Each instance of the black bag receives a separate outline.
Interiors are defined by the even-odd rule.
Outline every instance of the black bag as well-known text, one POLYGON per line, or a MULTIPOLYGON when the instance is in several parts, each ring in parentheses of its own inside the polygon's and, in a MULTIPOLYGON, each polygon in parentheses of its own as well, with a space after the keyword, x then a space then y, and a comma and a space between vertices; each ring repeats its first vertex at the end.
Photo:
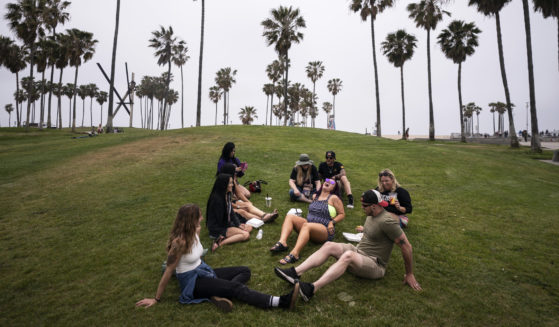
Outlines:
POLYGON ((261 193, 262 189, 262 184, 268 184, 266 181, 262 180, 257 180, 253 181, 248 181, 244 183, 245 188, 246 187, 248 186, 249 191, 252 193, 261 193))

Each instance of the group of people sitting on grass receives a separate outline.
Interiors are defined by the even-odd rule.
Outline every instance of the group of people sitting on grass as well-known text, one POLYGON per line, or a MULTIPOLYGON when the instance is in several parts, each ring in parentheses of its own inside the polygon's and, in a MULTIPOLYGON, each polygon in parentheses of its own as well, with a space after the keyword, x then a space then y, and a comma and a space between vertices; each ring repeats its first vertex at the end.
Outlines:
MULTIPOLYGON (((179 281, 181 292, 179 302, 186 304, 210 301, 225 312, 232 311, 232 298, 260 308, 280 307, 292 310, 299 296, 305 301, 309 301, 318 290, 342 276, 346 271, 363 278, 378 279, 384 276, 394 243, 401 248, 405 269, 404 283, 416 290, 422 290, 413 273, 412 247, 403 230, 408 224, 407 216, 412 210, 411 198, 408 192, 400 186, 391 170, 385 169, 378 174, 377 187, 366 191, 360 196, 361 206, 366 216, 364 224, 355 229, 363 235, 357 246, 333 242, 336 225, 346 218, 340 190, 344 189, 348 199, 347 208, 354 208, 354 203, 350 184, 343 165, 337 162, 334 151, 327 151, 324 161, 317 170, 307 154, 301 154, 293 169, 289 181, 291 200, 310 203, 307 219, 288 213, 283 221, 279 241, 269 250, 273 253, 288 252, 287 240, 294 229, 298 233, 297 242, 287 256, 280 260, 281 264, 295 263, 300 258, 299 254, 309 240, 325 244, 298 266, 285 269, 277 267, 273 269, 277 276, 293 285, 289 293, 279 296, 268 295, 248 288, 245 284, 250 278, 251 273, 248 267, 229 267, 212 269, 201 258, 204 252, 199 236, 203 217, 201 209, 196 204, 186 204, 179 209, 167 243, 167 264, 154 298, 148 298, 138 301, 135 305, 148 307, 159 302, 170 277, 175 273, 179 281), (330 256, 338 260, 317 280, 311 283, 300 281, 306 271, 324 264, 330 256)), ((266 222, 274 221, 279 215, 277 210, 267 213, 255 207, 249 199, 251 193, 237 181, 244 175, 247 166, 235 157, 235 145, 230 142, 224 146, 219 162, 215 181, 206 207, 206 224, 210 237, 214 239, 212 253, 224 245, 249 240, 252 227, 245 222, 252 217, 266 222)))

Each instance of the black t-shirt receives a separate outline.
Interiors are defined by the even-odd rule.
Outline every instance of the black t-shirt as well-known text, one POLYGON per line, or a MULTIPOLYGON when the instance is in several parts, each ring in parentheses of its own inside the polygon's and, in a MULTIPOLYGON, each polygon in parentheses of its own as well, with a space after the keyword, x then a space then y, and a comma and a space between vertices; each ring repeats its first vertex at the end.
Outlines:
MULTIPOLYGON (((397 215, 406 215, 411 214, 412 210, 412 203, 410 195, 408 191, 401 187, 398 187, 394 192, 386 191, 381 193, 382 200, 387 201, 389 204, 385 209, 387 211, 393 213, 397 215), (393 197, 397 199, 402 207, 406 208, 406 213, 404 214, 397 209, 396 209, 395 205, 390 204, 390 198, 394 198, 393 197)), ((378 186, 374 189, 378 190, 378 186)))
POLYGON ((331 178, 336 175, 340 174, 341 170, 345 168, 344 167, 342 163, 337 161, 335 161, 332 167, 328 166, 326 162, 321 162, 318 170, 319 174, 322 179, 331 178))
MULTIPOLYGON (((312 165, 311 164, 310 170, 311 168, 311 172, 310 176, 311 180, 309 181, 310 180, 303 181, 303 184, 312 184, 313 189, 315 186, 315 182, 320 180, 316 166, 312 165)), ((290 179, 294 180, 297 185, 297 183, 297 167, 294 167, 291 172, 290 179)), ((298 185, 302 187, 304 185, 298 185)))

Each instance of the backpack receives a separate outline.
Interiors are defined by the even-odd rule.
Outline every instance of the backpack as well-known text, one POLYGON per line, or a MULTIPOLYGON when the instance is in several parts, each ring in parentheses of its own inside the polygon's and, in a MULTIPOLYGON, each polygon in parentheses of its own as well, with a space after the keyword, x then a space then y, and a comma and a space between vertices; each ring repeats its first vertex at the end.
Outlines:
POLYGON ((268 184, 266 181, 262 180, 257 180, 253 181, 248 181, 244 183, 245 188, 246 187, 248 186, 249 191, 252 193, 261 193, 262 189, 262 184, 268 184))

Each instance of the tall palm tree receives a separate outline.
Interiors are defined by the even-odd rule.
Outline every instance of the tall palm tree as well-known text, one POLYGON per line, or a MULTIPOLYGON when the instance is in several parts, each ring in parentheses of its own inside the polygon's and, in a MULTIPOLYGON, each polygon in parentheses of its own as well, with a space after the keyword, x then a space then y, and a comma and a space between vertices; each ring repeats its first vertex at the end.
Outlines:
POLYGON ((109 86, 108 105, 108 109, 107 122, 105 132, 108 133, 113 133, 113 122, 114 114, 113 110, 114 100, 114 80, 115 70, 116 58, 118 39, 119 26, 120 8, 120 0, 116 0, 116 11, 115 28, 113 40, 113 44, 111 62, 111 68, 109 86))
POLYGON ((288 100, 290 111, 289 115, 291 119, 289 124, 294 125, 298 122, 296 115, 300 109, 300 105, 302 94, 304 87, 305 86, 299 83, 295 83, 288 88, 289 100, 288 100))
POLYGON ((99 104, 101 106, 100 111, 100 124, 103 125, 103 104, 107 101, 108 93, 104 91, 98 91, 95 96, 96 100, 99 104))
POLYGON ((196 124, 197 128, 201 123, 201 105, 202 83, 202 70, 204 38, 205 20, 205 0, 201 0, 201 33, 200 42, 199 65, 198 84, 197 103, 196 124))
POLYGON ((435 139, 434 114, 432 95, 431 70, 430 41, 430 31, 435 30, 438 23, 443 20, 443 15, 451 16, 449 12, 442 10, 441 5, 449 0, 423 0, 418 3, 412 3, 407 6, 407 10, 410 12, 409 17, 415 21, 417 27, 421 27, 427 31, 427 58, 428 80, 429 113, 429 139, 433 142, 435 139))
MULTIPOLYGON (((62 85, 63 70, 68 66, 70 57, 69 56, 69 50, 70 38, 69 34, 57 34, 56 36, 57 46, 53 54, 56 59, 54 63, 55 65, 60 71, 58 84, 62 85)), ((62 128, 62 116, 61 109, 62 105, 61 100, 61 96, 65 94, 62 90, 58 95, 58 99, 57 106, 59 120, 58 123, 59 130, 62 128)))
POLYGON ((532 129, 531 144, 531 151, 540 153, 542 151, 539 137, 539 133, 537 116, 536 103, 535 86, 533 66, 532 50, 531 37, 531 31, 529 13, 529 9, 528 0, 522 0, 523 5, 524 19, 526 35, 527 60, 528 66, 529 89, 530 99, 531 128, 532 129))
POLYGON ((335 96, 342 90, 343 84, 342 86, 342 82, 339 78, 335 78, 330 80, 329 80, 327 84, 327 87, 330 93, 332 93, 333 97, 333 104, 332 102, 333 110, 333 116, 335 120, 335 96))
MULTIPOLYGON (((76 94, 76 88, 75 84, 71 83, 67 83, 67 84, 63 86, 63 94, 69 98, 69 118, 68 123, 69 127, 72 127, 72 99, 74 99, 76 94)), ((75 126, 75 121, 74 124, 75 126)))
POLYGON ((402 115, 403 128, 402 139, 406 140, 407 138, 405 119, 405 107, 404 84, 403 69, 406 61, 412 58, 417 41, 415 36, 407 33, 403 30, 399 30, 394 33, 388 34, 385 41, 381 43, 383 54, 387 56, 388 59, 395 67, 400 68, 401 84, 402 115))
MULTIPOLYGON (((69 13, 64 10, 70 5, 70 1, 56 0, 51 0, 47 2, 45 9, 43 13, 43 20, 47 29, 48 29, 52 32, 51 37, 55 41, 57 38, 56 29, 59 23, 63 25, 69 20, 69 13)), ((51 67, 50 83, 53 83, 55 65, 56 57, 56 51, 51 52, 51 56, 49 59, 49 63, 51 67)), ((48 103, 47 126, 49 129, 51 126, 51 100, 53 92, 49 92, 48 103)))
POLYGON ((233 84, 236 83, 235 76, 238 70, 233 70, 229 67, 221 68, 216 74, 215 81, 218 86, 223 90, 224 104, 224 122, 223 120, 224 125, 227 125, 227 121, 229 117, 229 91, 233 84))
POLYGON ((82 116, 81 127, 84 127, 85 106, 85 98, 88 97, 88 89, 87 85, 80 85, 78 89, 77 90, 77 96, 79 96, 82 100, 82 116))
MULTIPOLYGON (((177 39, 171 26, 167 29, 160 25, 160 30, 154 31, 152 32, 153 38, 149 40, 150 44, 149 46, 155 48, 155 55, 158 59, 158 65, 168 65, 167 77, 164 95, 163 96, 163 112, 165 115, 167 104, 167 93, 169 89, 171 70, 171 63, 173 59, 173 51, 174 47, 186 46, 185 45, 184 41, 177 39)), ((160 121, 160 129, 164 131, 167 117, 163 115, 160 121)))
POLYGON ((375 34, 374 25, 374 21, 379 13, 383 12, 386 9, 393 6, 395 0, 351 0, 350 9, 354 12, 359 12, 361 19, 365 22, 370 15, 372 44, 373 60, 375 83, 376 106, 377 114, 376 126, 377 130, 377 136, 382 136, 381 129, 380 104, 380 99, 378 83, 378 73, 376 57, 375 34))
MULTIPOLYGON (((287 100, 288 82, 288 68, 289 58, 288 53, 292 43, 299 43, 303 38, 303 33, 298 30, 307 27, 304 18, 300 14, 299 9, 294 9, 290 6, 289 8, 281 6, 277 9, 272 9, 271 12, 272 17, 265 20, 261 23, 264 29, 263 35, 266 39, 268 46, 274 45, 276 51, 280 56, 285 58, 285 72, 284 79, 285 83, 284 88, 284 99, 287 100)), ((287 101, 284 101, 284 108, 287 113, 287 101)), ((284 117, 284 127, 287 123, 287 116, 284 117)))
POLYGON ((215 117, 215 125, 217 125, 217 120, 218 104, 219 100, 220 100, 223 93, 221 88, 219 86, 215 85, 215 86, 210 87, 209 92, 209 98, 210 98, 212 102, 214 102, 216 106, 215 117))
POLYGON ((254 120, 254 118, 258 118, 257 114, 256 113, 257 110, 252 106, 245 106, 245 107, 241 109, 239 113, 239 117, 241 120, 243 125, 251 125, 251 124, 254 120))
POLYGON ((8 120, 9 126, 7 127, 11 127, 11 113, 14 109, 12 104, 6 104, 5 107, 6 112, 9 114, 9 118, 8 120))
MULTIPOLYGON (((316 81, 322 77, 325 69, 322 62, 320 61, 312 61, 307 65, 306 70, 307 76, 313 83, 312 99, 314 99, 316 95, 315 91, 315 87, 316 81)), ((316 112, 315 105, 317 104, 313 101, 312 103, 311 112, 316 112)), ((311 122, 311 127, 315 128, 315 121, 311 114, 312 119, 311 122)))
POLYGON ((504 60, 501 29, 500 18, 500 12, 505 5, 512 0, 469 0, 469 6, 476 6, 478 11, 486 16, 491 16, 495 14, 497 35, 497 41, 501 75, 503 84, 508 111, 510 138, 510 144, 512 148, 519 148, 519 142, 515 130, 514 119, 513 119, 510 95, 507 79, 504 60))
POLYGON ((173 49, 173 63, 180 68, 181 74, 181 127, 184 128, 184 92, 183 71, 183 67, 186 62, 190 57, 187 55, 188 49, 185 43, 179 43, 173 49))
POLYGON ((268 99, 271 95, 272 97, 274 92, 274 87, 272 83, 266 83, 265 85, 264 83, 262 90, 263 92, 266 96, 266 108, 265 125, 267 125, 268 111, 268 99))
POLYGON ((92 111, 92 103, 94 96, 95 98, 99 90, 95 83, 91 83, 86 86, 87 92, 87 97, 91 98, 90 99, 90 121, 91 127, 95 126, 93 125, 92 116, 93 118, 92 111))
MULTIPOLYGON (((98 41, 93 38, 93 34, 89 32, 78 30, 80 29, 72 29, 67 31, 69 37, 68 42, 69 65, 75 67, 75 73, 73 87, 77 86, 78 73, 79 65, 88 61, 93 57, 95 50, 95 45, 98 41)), ((76 106, 76 90, 74 90, 74 96, 72 124, 72 132, 75 132, 76 106)), ((82 127, 83 125, 83 115, 82 117, 82 127)))
MULTIPOLYGON (((16 78, 16 94, 20 94, 19 84, 20 86, 19 76, 19 72, 25 69, 27 65, 24 58, 28 55, 27 51, 24 47, 20 47, 15 43, 8 47, 7 52, 5 56, 3 54, 4 60, 4 65, 9 69, 11 73, 15 74, 16 78)), ((17 127, 21 127, 22 113, 21 102, 16 101, 16 109, 15 107, 16 115, 17 127)))
MULTIPOLYGON (((275 84, 279 81, 281 77, 284 73, 285 67, 283 63, 283 61, 280 56, 280 60, 275 60, 270 64, 267 66, 266 71, 268 77, 272 82, 272 91, 270 103, 270 107, 271 107, 270 111, 272 111, 273 105, 273 96, 275 92, 276 94, 275 88, 275 84)), ((270 127, 272 124, 272 114, 270 114, 270 127)))
MULTIPOLYGON (((7 12, 5 15, 5 19, 9 21, 10 28, 29 50, 29 56, 30 72, 29 76, 30 80, 33 80, 33 74, 36 44, 36 39, 45 35, 43 26, 42 15, 45 6, 45 1, 29 0, 18 0, 14 3, 8 3, 6 6, 7 12)), ((31 106, 31 102, 28 100, 27 111, 27 115, 26 132, 29 128, 29 118, 31 106)), ((33 93, 33 85, 31 85, 31 93, 33 93)))
POLYGON ((473 23, 465 23, 464 21, 456 20, 450 23, 447 29, 445 29, 438 35, 438 42, 442 51, 448 59, 451 59, 454 63, 458 64, 458 86, 459 108, 461 132, 461 142, 466 142, 464 131, 464 127, 462 107, 461 74, 462 64, 468 56, 474 55, 475 47, 478 46, 478 35, 482 31, 473 23))
MULTIPOLYGON (((533 0, 534 4, 534 10, 541 12, 544 18, 553 17, 557 20, 558 32, 558 61, 559 59, 559 2, 551 0, 533 0)), ((559 70, 559 64, 558 67, 559 70)))
POLYGON ((56 44, 54 40, 46 38, 40 38, 37 43, 37 47, 35 53, 35 60, 36 68, 37 72, 42 74, 40 86, 42 87, 39 90, 41 95, 40 108, 40 116, 39 129, 43 129, 42 128, 44 121, 44 98, 46 91, 47 84, 45 81, 45 74, 48 63, 49 64, 49 60, 52 56, 56 44))

